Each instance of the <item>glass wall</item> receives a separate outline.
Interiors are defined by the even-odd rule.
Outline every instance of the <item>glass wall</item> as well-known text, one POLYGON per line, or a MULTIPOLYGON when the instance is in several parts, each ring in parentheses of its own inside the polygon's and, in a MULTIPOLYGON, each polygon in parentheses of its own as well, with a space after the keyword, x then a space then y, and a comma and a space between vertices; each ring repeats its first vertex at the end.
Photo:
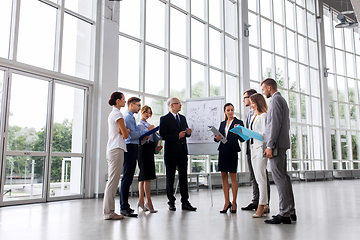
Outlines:
POLYGON ((251 26, 249 39, 250 77, 250 87, 260 91, 260 82, 268 77, 274 78, 278 84, 280 92, 287 101, 290 109, 291 131, 291 148, 288 152, 288 170, 319 170, 324 169, 323 154, 321 108, 319 75, 318 56, 318 41, 316 31, 316 18, 314 0, 301 1, 277 0, 256 0, 249 1, 248 22, 251 26))
POLYGON ((88 80, 93 80, 93 72, 91 59, 94 51, 92 42, 94 41, 93 34, 95 32, 92 7, 94 1, 82 0, 49 1, 27 0, 17 1, 15 0, 5 0, 0 2, 0 58, 5 58, 41 68, 88 80), (60 4, 65 3, 64 9, 60 4))
MULTIPOLYGON (((194 98, 216 96, 226 96, 226 101, 230 101, 234 104, 236 112, 240 113, 238 95, 239 91, 238 30, 238 2, 231 0, 176 1, 154 0, 133 0, 120 2, 119 51, 119 74, 118 85, 120 90, 134 92, 126 97, 139 95, 145 103, 153 108, 154 114, 150 122, 157 125, 160 117, 168 111, 165 101, 170 97, 177 97, 184 103, 187 98, 194 98)), ((207 156, 191 156, 191 172, 206 172, 205 163, 207 156)), ((161 156, 157 156, 157 173, 164 173, 163 161, 161 156)), ((185 103, 181 112, 185 112, 185 103)))
POLYGON ((359 33, 357 28, 337 28, 335 27, 339 22, 337 18, 338 13, 324 5, 324 26, 326 57, 326 65, 329 69, 328 84, 329 105, 331 136, 332 160, 334 169, 358 169, 360 157, 358 152, 359 146, 360 129, 358 123, 360 106, 359 105, 360 75, 360 46, 359 33))

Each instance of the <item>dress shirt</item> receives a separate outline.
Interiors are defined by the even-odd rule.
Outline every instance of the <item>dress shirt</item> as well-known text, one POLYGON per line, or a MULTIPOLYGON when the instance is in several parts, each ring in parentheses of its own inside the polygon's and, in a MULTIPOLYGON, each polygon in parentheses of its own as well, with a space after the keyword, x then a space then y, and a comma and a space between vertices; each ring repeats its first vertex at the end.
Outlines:
POLYGON ((126 140, 126 144, 139 144, 139 139, 141 135, 149 131, 146 129, 139 131, 137 127, 135 119, 133 114, 131 111, 127 110, 124 114, 124 119, 126 126, 126 128, 130 130, 129 136, 126 140))

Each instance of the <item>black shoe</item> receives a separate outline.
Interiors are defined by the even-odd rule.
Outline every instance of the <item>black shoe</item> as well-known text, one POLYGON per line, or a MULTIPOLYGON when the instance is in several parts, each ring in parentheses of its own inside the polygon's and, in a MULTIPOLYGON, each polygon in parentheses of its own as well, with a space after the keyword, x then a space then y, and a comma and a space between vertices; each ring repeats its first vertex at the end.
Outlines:
POLYGON ((295 214, 291 214, 290 217, 291 221, 297 221, 297 215, 295 214))
POLYGON ((122 215, 129 217, 137 217, 138 215, 139 214, 135 214, 131 211, 130 207, 129 209, 124 209, 120 211, 122 215))
POLYGON ((220 210, 220 213, 226 213, 228 209, 231 209, 232 205, 231 201, 228 206, 227 205, 226 209, 222 210, 220 210))
POLYGON ((176 211, 176 207, 174 202, 168 202, 170 212, 171 211, 176 211))
POLYGON ((268 220, 266 220, 263 222, 270 224, 282 224, 280 223, 287 224, 291 224, 291 222, 290 217, 284 217, 280 215, 275 215, 277 216, 273 216, 273 218, 268 220))
POLYGON ((251 202, 248 206, 240 208, 243 210, 257 210, 258 205, 256 205, 252 203, 251 202))
POLYGON ((189 203, 183 203, 182 206, 182 210, 192 211, 196 211, 198 209, 195 207, 191 206, 191 204, 189 203))
POLYGON ((230 212, 232 213, 236 213, 237 211, 237 204, 235 204, 235 210, 231 209, 230 212))
POLYGON ((130 208, 129 209, 132 213, 136 210, 130 208))

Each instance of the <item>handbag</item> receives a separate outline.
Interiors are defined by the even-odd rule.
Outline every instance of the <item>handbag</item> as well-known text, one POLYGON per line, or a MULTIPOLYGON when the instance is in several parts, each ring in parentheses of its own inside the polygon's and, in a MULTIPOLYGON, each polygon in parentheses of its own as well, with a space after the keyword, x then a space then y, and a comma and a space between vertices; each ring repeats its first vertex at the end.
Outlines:
MULTIPOLYGON (((162 138, 159 134, 155 132, 153 135, 154 143, 155 148, 161 145, 162 138)), ((155 154, 158 154, 159 152, 160 151, 156 151, 155 149, 155 154)))

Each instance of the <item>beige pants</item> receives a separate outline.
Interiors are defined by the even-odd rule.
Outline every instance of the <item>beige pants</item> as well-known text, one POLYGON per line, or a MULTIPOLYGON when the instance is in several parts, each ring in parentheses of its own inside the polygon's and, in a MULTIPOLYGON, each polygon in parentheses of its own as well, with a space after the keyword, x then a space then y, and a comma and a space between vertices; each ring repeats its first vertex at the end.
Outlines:
POLYGON ((105 190, 104 194, 103 207, 103 215, 104 219, 108 219, 112 218, 115 214, 115 197, 119 181, 123 166, 124 158, 124 150, 119 148, 118 148, 107 151, 106 157, 108 164, 108 179, 105 190))

